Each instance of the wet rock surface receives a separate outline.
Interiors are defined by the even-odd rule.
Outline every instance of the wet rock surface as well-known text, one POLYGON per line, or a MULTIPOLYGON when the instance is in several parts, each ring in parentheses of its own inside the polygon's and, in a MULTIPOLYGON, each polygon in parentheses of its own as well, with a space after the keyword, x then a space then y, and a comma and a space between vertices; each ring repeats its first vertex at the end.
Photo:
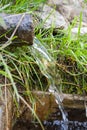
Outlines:
MULTIPOLYGON (((42 130, 39 124, 37 123, 31 123, 20 121, 19 123, 18 121, 18 125, 17 123, 13 129, 14 130, 42 130)), ((53 121, 44 121, 43 126, 44 124, 44 129, 47 130, 66 130, 64 129, 65 125, 63 121, 55 120, 53 121)), ((87 122, 83 122, 73 121, 69 121, 67 125, 68 129, 69 130, 87 130, 87 122)))
MULTIPOLYGON (((56 120, 52 122, 50 121, 48 121, 44 122, 46 129, 47 130, 65 130, 65 125, 63 121, 60 121, 56 120)), ((68 126, 68 130, 86 130, 87 128, 87 122, 83 122, 73 121, 69 121, 67 125, 68 126)))
MULTIPOLYGON (((59 109, 57 107, 56 109, 57 111, 49 116, 49 119, 47 120, 42 121, 44 126, 45 130, 67 130, 63 128, 66 126, 64 125, 67 125, 68 129, 69 130, 86 130, 87 128, 87 119, 85 114, 85 110, 83 109, 84 110, 80 109, 70 109, 66 108, 66 109, 68 113, 68 118, 69 116, 68 120, 69 120, 67 124, 64 123, 62 119, 61 113, 59 109)), ((26 118, 21 118, 17 119, 17 120, 13 128, 13 130, 42 130, 40 125, 39 124, 36 120, 30 121, 29 120, 29 119, 24 116, 26 118)))

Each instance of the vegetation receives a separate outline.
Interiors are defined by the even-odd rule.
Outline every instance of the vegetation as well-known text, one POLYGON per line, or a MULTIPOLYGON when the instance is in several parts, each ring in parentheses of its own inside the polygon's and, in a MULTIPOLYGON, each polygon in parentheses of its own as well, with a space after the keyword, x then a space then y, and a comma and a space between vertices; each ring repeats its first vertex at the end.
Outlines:
MULTIPOLYGON (((59 30, 55 33, 53 28, 52 28, 48 30, 38 29, 38 27, 35 28, 35 36, 48 51, 53 58, 56 62, 56 68, 61 76, 62 82, 61 81, 62 87, 62 91, 69 93, 82 94, 87 93, 87 36, 86 34, 82 36, 80 35, 81 21, 81 15, 80 17, 80 21, 78 30, 78 34, 76 36, 72 35, 71 30, 75 25, 76 21, 73 21, 72 25, 70 25, 66 31, 59 30)), ((32 90, 42 90, 46 91, 49 85, 48 80, 42 73, 40 69, 41 67, 42 66, 38 66, 37 61, 36 63, 35 58, 32 54, 29 46, 18 47, 13 49, 9 46, 3 49, 1 49, 3 45, 1 43, 0 46, 0 76, 3 78, 7 78, 7 82, 0 82, 0 90, 5 84, 8 86, 12 87, 12 91, 14 96, 17 100, 21 99, 25 102, 20 95, 20 89, 23 96, 28 96, 32 103, 33 99, 31 93, 32 90), (45 80, 45 84, 44 86, 44 82, 45 80), (46 86, 45 88, 43 87, 46 86)), ((0 12, 13 13, 28 12, 33 14, 33 11, 37 9, 40 3, 45 2, 45 0, 16 0, 1 0, 0 5, 0 12)), ((42 64, 43 68, 46 67, 44 64, 42 64)), ((4 26, 2 22, 0 23, 4 26)), ((34 110, 33 113, 35 114, 34 110)), ((39 121, 38 117, 37 118, 39 121)))

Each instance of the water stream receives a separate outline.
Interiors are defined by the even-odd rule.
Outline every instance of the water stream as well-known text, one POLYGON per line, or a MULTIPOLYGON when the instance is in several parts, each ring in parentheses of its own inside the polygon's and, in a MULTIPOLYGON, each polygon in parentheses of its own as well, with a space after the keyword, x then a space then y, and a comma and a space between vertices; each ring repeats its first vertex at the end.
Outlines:
POLYGON ((62 102, 63 98, 62 100, 62 96, 60 96, 62 93, 60 83, 61 85, 61 80, 59 79, 61 79, 56 69, 56 60, 54 60, 54 59, 44 46, 43 46, 37 38, 34 38, 34 43, 31 47, 31 53, 35 59, 36 62, 39 66, 42 73, 48 78, 50 83, 49 92, 53 93, 55 97, 56 102, 57 102, 62 115, 63 123, 62 127, 63 129, 64 130, 68 130, 68 122, 67 113, 64 109, 62 102))

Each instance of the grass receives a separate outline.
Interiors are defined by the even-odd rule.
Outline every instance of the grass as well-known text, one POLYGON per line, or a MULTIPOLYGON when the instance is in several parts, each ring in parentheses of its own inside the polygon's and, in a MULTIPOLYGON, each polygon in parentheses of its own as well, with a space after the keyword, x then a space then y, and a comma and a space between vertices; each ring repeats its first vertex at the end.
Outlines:
MULTIPOLYGON (((1 67, 0 71, 0 75, 2 75, 2 76, 7 78, 9 81, 6 85, 7 87, 8 85, 10 89, 11 87, 11 89, 15 103, 17 107, 19 106, 18 103, 20 99, 21 101, 22 99, 23 103, 27 104, 28 107, 32 112, 41 125, 42 127, 42 125, 39 119, 36 115, 34 109, 30 106, 29 105, 22 97, 23 96, 24 97, 26 96, 29 101, 33 104, 34 99, 33 98, 31 92, 34 88, 33 87, 35 84, 35 80, 34 82, 33 76, 34 74, 34 79, 36 75, 36 77, 39 81, 38 87, 41 87, 42 84, 39 82, 41 82, 37 72, 35 69, 35 63, 34 59, 30 56, 29 48, 24 47, 22 48, 16 48, 16 51, 15 52, 11 52, 10 50, 10 52, 6 50, 2 50, 0 54, 1 67), (21 94, 22 92, 22 95, 21 94)), ((3 88, 4 86, 4 82, 3 85, 1 83, 0 86, 1 84, 3 88)))
POLYGON ((60 30, 55 35, 52 28, 48 30, 44 31, 42 29, 42 33, 40 30, 39 34, 36 35, 39 40, 44 46, 48 45, 49 47, 50 48, 46 47, 49 51, 55 60, 57 60, 57 66, 60 71, 62 79, 62 85, 65 93, 65 89, 67 93, 72 93, 83 94, 85 90, 86 93, 87 91, 87 87, 86 89, 87 83, 87 79, 86 81, 87 73, 87 56, 86 58, 87 52, 87 39, 86 41, 87 34, 83 35, 80 35, 81 23, 82 19, 82 15, 81 13, 79 22, 80 21, 78 30, 78 34, 77 35, 73 35, 71 31, 74 26, 75 26, 76 22, 76 20, 73 21, 72 26, 71 24, 65 32, 60 30))
POLYGON ((19 0, 8 0, 4 1, 6 0, 1 0, 0 4, 1 2, 0 6, 1 5, 2 8, 1 13, 3 10, 3 6, 5 8, 4 11, 4 12, 9 13, 19 13, 20 11, 20 13, 33 11, 37 9, 38 9, 39 4, 46 1, 47 0, 21 0, 23 1, 19 0))
MULTIPOLYGON (((72 35, 71 29, 73 28, 76 22, 76 20, 74 20, 72 25, 68 27, 67 31, 58 30, 55 35, 53 27, 48 30, 38 29, 38 27, 35 28, 35 36, 40 42, 47 50, 52 57, 54 62, 55 60, 56 62, 56 73, 58 69, 58 73, 61 75, 62 83, 61 81, 62 87, 62 91, 66 92, 67 93, 71 93, 80 94, 87 93, 87 34, 86 34, 82 36, 80 35, 81 23, 82 15, 80 15, 80 21, 77 35, 72 35)), ((46 91, 48 86, 49 86, 48 80, 43 74, 41 70, 42 69, 46 70, 46 66, 42 60, 41 64, 37 64, 36 60, 35 60, 37 56, 41 61, 41 55, 32 55, 31 48, 27 46, 20 47, 14 48, 12 49, 10 45, 9 46, 2 49, 0 49, 0 75, 9 79, 9 83, 12 88, 12 90, 13 94, 16 99, 16 102, 18 102, 20 98, 28 107, 29 107, 36 117, 38 121, 39 120, 34 111, 20 95, 20 89, 23 95, 23 96, 27 96, 30 101, 33 102, 33 98, 31 92, 33 90, 41 90, 46 91), (18 86, 22 86, 19 89, 18 86), (46 86, 45 88, 43 87, 46 86)), ((45 2, 45 0, 17 0, 18 1, 6 0, 7 1, 2 0, 0 4, 1 10, 0 8, 0 12, 4 12, 9 13, 17 13, 28 12, 33 13, 38 7, 40 3, 45 2)), ((4 26, 3 20, 0 20, 0 25, 4 26)), ((0 86, 4 87, 4 83, 0 83, 0 86)), ((53 73, 54 77, 55 79, 55 73, 53 73)), ((57 78, 55 82, 58 82, 57 78)))

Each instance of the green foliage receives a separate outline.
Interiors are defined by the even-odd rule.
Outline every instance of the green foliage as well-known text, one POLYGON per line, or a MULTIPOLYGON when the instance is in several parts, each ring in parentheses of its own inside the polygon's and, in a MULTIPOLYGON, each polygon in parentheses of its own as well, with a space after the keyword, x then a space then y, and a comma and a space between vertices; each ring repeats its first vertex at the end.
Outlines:
POLYGON ((61 74, 62 80, 63 91, 69 93, 76 93, 81 94, 85 92, 83 91, 87 92, 87 39, 86 41, 87 34, 83 35, 80 35, 81 24, 82 18, 82 14, 80 14, 80 21, 77 35, 73 35, 71 29, 75 26, 76 22, 76 18, 73 22, 72 25, 70 25, 66 31, 59 30, 55 32, 54 32, 53 28, 52 28, 48 30, 41 31, 36 35, 39 40, 45 46, 49 52, 53 56, 54 60, 57 60, 57 63, 56 63, 61 74))
POLYGON ((23 102, 27 105, 34 115, 41 125, 42 128, 44 129, 42 125, 33 108, 27 104, 27 103, 22 97, 23 96, 27 97, 27 101, 31 102, 33 107, 34 99, 32 96, 31 91, 36 89, 40 89, 41 86, 42 88, 42 85, 39 74, 38 75, 39 69, 38 67, 36 70, 36 66, 37 66, 33 57, 31 56, 30 51, 30 47, 21 47, 20 49, 20 47, 12 49, 11 47, 7 47, 9 48, 5 48, 5 50, 1 50, 0 53, 0 76, 2 80, 2 83, 1 81, 0 83, 0 87, 4 87, 5 83, 5 81, 3 81, 6 78, 8 82, 7 81, 6 86, 9 86, 10 90, 11 89, 14 99, 15 102, 17 107, 19 107, 18 104, 19 100, 23 100, 23 102), (38 88, 36 88, 36 80, 38 80, 38 86, 37 86, 38 88), (35 77, 35 81, 34 79, 35 77), (22 93, 22 96, 21 95, 22 93))
MULTIPOLYGON (((8 0, 4 1, 6 0, 1 0, 0 4, 1 2, 1 8, 5 10, 4 11, 4 12, 9 13, 19 13, 22 12, 20 13, 27 12, 28 12, 38 9, 38 7, 40 4, 41 3, 47 1, 45 0, 8 0)), ((0 10, 1 11, 2 11, 4 10, 0 10)))
POLYGON ((87 3, 87 0, 84 0, 85 3, 87 3))

